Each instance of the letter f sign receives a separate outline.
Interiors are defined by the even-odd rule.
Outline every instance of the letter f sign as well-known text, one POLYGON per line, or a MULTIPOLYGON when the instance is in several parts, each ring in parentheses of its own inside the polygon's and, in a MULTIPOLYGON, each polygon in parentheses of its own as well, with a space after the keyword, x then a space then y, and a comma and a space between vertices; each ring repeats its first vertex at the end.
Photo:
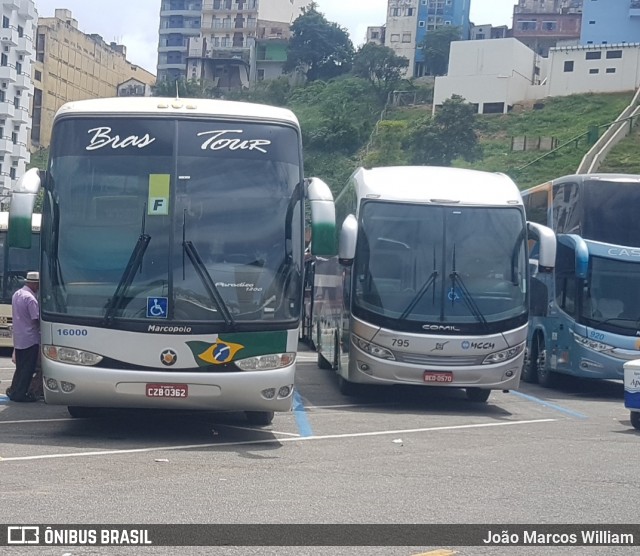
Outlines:
POLYGON ((151 174, 149 177, 149 185, 148 206, 147 210, 149 216, 158 215, 169 215, 170 177, 168 174, 151 174))
POLYGON ((168 215, 168 199, 164 198, 149 198, 149 215, 168 215))

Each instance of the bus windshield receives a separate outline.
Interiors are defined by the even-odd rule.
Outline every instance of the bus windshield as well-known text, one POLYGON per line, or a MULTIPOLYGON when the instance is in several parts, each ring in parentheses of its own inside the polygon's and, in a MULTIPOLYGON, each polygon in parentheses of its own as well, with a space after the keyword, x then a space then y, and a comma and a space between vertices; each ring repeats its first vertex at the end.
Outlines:
POLYGON ((227 123, 190 119, 182 121, 146 118, 100 118, 60 119, 51 156, 47 206, 50 241, 43 246, 43 314, 67 315, 91 321, 110 322, 141 319, 145 324, 183 323, 246 324, 268 321, 291 322, 298 319, 300 282, 302 275, 302 198, 298 132, 286 126, 239 122, 227 123), (145 149, 130 149, 132 143, 145 149))
POLYGON ((640 265, 630 262, 608 259, 596 256, 592 256, 590 261, 589 274, 583 290, 582 309, 583 322, 590 326, 616 333, 635 336, 640 326, 640 299, 638 295, 638 284, 640 280, 640 265))
POLYGON ((527 285, 524 213, 519 208, 448 207, 368 201, 362 204, 353 279, 353 314, 371 322, 394 329, 424 332, 425 326, 431 331, 442 325, 463 325, 466 330, 475 325, 479 331, 491 332, 493 324, 515 319, 527 320, 527 285))

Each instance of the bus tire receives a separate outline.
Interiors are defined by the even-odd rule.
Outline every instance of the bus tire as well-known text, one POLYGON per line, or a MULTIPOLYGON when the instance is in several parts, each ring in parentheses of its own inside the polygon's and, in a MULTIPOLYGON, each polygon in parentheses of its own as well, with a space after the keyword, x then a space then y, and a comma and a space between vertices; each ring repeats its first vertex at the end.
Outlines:
POLYGON ((358 393, 358 385, 345 379, 345 378, 338 374, 338 388, 341 394, 345 396, 356 396, 358 393))
POLYGON ((484 389, 473 387, 469 388, 466 388, 466 395, 468 400, 472 402, 477 402, 482 403, 487 402, 490 395, 491 391, 490 389, 484 389))
POLYGON ((320 351, 317 351, 317 366, 321 369, 326 370, 330 370, 333 368, 330 362, 322 355, 320 351))
POLYGON ((271 424, 273 420, 274 416, 274 411, 246 411, 245 413, 247 420, 251 425, 258 426, 267 426, 271 424))
POLYGON ((71 417, 76 418, 88 418, 95 417, 97 413, 97 409, 92 407, 72 406, 68 406, 67 409, 71 417))
POLYGON ((640 430, 640 412, 631 412, 630 415, 630 420, 632 425, 636 430, 640 430))
POLYGON ((533 347, 536 340, 533 339, 531 345, 526 347, 525 351, 525 355, 523 364, 522 375, 522 379, 524 382, 536 384, 537 382, 537 372, 535 364, 537 356, 537 351, 533 347))
POLYGON ((532 353, 532 360, 535 365, 536 371, 537 383, 541 386, 547 388, 552 388, 555 384, 556 375, 548 368, 547 363, 546 349, 542 334, 537 334, 534 341, 535 347, 535 360, 532 353))

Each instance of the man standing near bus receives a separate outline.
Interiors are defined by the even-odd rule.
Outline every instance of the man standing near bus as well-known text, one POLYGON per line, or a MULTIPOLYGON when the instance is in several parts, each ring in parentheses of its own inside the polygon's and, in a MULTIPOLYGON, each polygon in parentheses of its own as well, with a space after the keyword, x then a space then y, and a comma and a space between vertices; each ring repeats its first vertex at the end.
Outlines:
POLYGON ((14 293, 12 301, 13 338, 14 344, 16 369, 12 381, 9 397, 11 401, 20 402, 35 402, 38 398, 28 391, 33 375, 36 371, 38 359, 40 342, 39 307, 37 295, 39 288, 39 272, 28 272, 25 285, 14 293))

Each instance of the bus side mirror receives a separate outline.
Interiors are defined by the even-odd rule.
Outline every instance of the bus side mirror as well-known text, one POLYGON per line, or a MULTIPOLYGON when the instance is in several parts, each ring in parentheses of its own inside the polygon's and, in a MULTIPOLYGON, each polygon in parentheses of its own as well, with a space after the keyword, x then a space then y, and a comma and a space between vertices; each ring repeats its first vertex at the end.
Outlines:
POLYGON ((307 196, 310 204, 311 216, 311 254, 316 256, 329 257, 335 256, 336 252, 336 242, 335 237, 336 233, 335 212, 335 207, 332 193, 327 184, 318 178, 311 178, 305 181, 307 189, 307 196))
POLYGON ((555 267, 556 253, 556 237, 554 232, 548 227, 532 222, 527 222, 528 230, 530 235, 537 237, 539 244, 539 254, 538 259, 539 269, 551 269, 555 267))
POLYGON ((339 251, 338 255, 340 264, 347 266, 352 266, 355 255, 357 238, 358 225, 356 218, 352 213, 345 218, 340 232, 339 245, 339 251))
POLYGON ((32 218, 36 197, 41 185, 41 180, 38 168, 32 168, 24 173, 17 183, 12 193, 10 202, 7 241, 10 247, 24 248, 27 249, 31 248, 32 228, 32 218))

